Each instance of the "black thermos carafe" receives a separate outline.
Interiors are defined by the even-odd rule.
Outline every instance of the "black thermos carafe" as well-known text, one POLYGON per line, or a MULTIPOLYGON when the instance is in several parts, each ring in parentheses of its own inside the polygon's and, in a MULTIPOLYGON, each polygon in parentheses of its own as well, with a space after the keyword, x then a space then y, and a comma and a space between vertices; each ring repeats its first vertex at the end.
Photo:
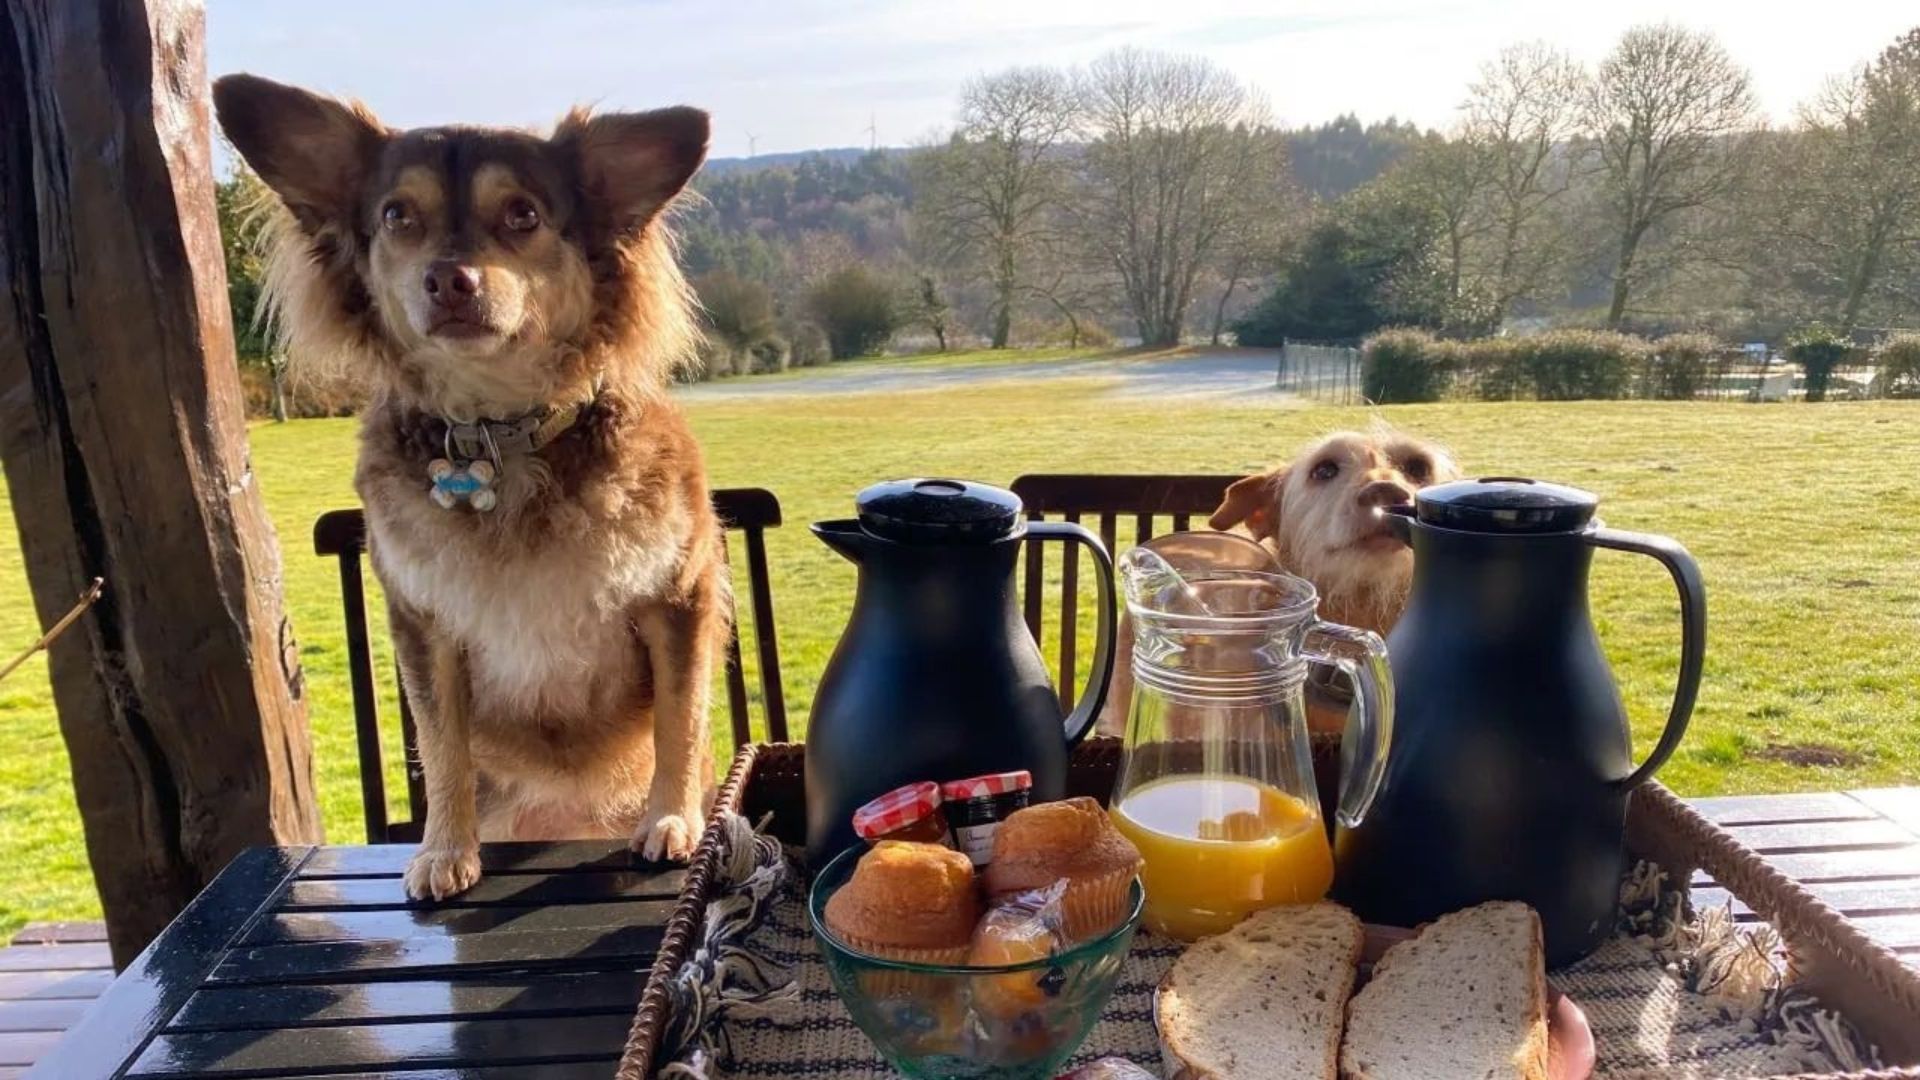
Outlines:
POLYGON ((1394 738, 1382 789, 1364 821, 1337 834, 1335 896, 1368 922, 1411 927, 1456 909, 1496 898, 1526 901, 1540 913, 1549 966, 1571 963, 1611 934, 1624 862, 1624 827, 1629 796, 1670 756, 1685 730, 1698 688, 1705 648, 1705 596, 1698 568, 1682 546, 1667 538, 1609 530, 1594 519, 1598 499, 1583 490, 1503 477, 1441 485, 1419 492, 1412 510, 1396 511, 1396 526, 1413 548, 1415 569, 1408 606, 1387 641, 1398 699, 1394 738), (1588 574, 1593 551, 1601 547, 1647 554, 1663 562, 1679 589, 1682 632, 1680 675, 1667 726, 1645 763, 1633 766, 1625 711, 1588 613, 1588 574))

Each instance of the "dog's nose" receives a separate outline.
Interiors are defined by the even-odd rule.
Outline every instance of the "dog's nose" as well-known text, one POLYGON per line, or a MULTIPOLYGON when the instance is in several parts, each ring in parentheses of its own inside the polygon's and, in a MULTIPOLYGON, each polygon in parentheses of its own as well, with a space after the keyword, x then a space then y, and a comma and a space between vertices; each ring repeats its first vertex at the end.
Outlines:
POLYGON ((480 278, 478 268, 444 259, 433 262, 427 270, 424 281, 425 292, 436 305, 451 309, 470 303, 479 292, 480 278))
POLYGON ((1364 507, 1374 508, 1410 504, 1413 499, 1413 493, 1403 485, 1390 481, 1379 480, 1368 483, 1360 491, 1357 496, 1359 504, 1364 507))

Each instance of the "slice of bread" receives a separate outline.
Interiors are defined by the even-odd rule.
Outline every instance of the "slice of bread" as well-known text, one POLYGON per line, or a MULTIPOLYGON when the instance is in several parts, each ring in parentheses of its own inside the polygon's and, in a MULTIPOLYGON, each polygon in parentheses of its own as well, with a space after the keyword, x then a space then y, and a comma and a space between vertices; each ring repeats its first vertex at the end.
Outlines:
POLYGON ((1392 946, 1374 967, 1370 981, 1350 1002, 1340 1056, 1340 1077, 1347 1080, 1542 1080, 1547 1076, 1548 1044, 1542 934, 1537 914, 1525 904, 1495 901, 1449 914, 1426 926, 1417 937, 1392 946))
POLYGON ((1332 903, 1274 907, 1251 915, 1231 931, 1193 944, 1175 963, 1159 987, 1156 1012, 1165 1069, 1173 1080, 1335 1080, 1344 1006, 1352 990, 1364 941, 1362 925, 1348 910, 1332 903))

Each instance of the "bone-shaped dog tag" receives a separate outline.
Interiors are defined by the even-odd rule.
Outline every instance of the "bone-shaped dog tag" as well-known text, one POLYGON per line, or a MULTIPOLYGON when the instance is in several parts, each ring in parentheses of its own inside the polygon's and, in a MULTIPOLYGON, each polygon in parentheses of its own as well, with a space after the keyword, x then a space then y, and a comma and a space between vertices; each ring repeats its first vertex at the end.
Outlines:
POLYGON ((478 460, 457 464, 447 459, 442 458, 431 461, 427 469, 432 483, 430 498, 443 509, 452 509, 463 500, 476 511, 490 511, 497 503, 497 495, 492 486, 496 476, 495 468, 490 461, 478 460))

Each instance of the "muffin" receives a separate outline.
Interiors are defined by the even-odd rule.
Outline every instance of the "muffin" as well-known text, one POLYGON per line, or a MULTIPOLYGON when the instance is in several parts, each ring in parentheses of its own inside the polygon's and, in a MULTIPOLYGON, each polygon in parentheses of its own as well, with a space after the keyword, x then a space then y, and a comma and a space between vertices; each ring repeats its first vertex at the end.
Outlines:
POLYGON ((939 844, 882 840, 860 858, 850 878, 827 901, 823 912, 828 929, 851 949, 880 958, 932 964, 961 964, 966 960, 980 908, 971 862, 964 854, 939 844))
POLYGON ((985 871, 985 884, 990 896, 998 897, 1049 886, 1062 879, 1068 883, 1062 900, 1068 937, 1078 943, 1107 933, 1126 919, 1130 885, 1143 864, 1137 848, 1114 828, 1105 810, 1094 799, 1082 797, 1031 806, 1009 815, 995 834, 991 861, 985 871))

